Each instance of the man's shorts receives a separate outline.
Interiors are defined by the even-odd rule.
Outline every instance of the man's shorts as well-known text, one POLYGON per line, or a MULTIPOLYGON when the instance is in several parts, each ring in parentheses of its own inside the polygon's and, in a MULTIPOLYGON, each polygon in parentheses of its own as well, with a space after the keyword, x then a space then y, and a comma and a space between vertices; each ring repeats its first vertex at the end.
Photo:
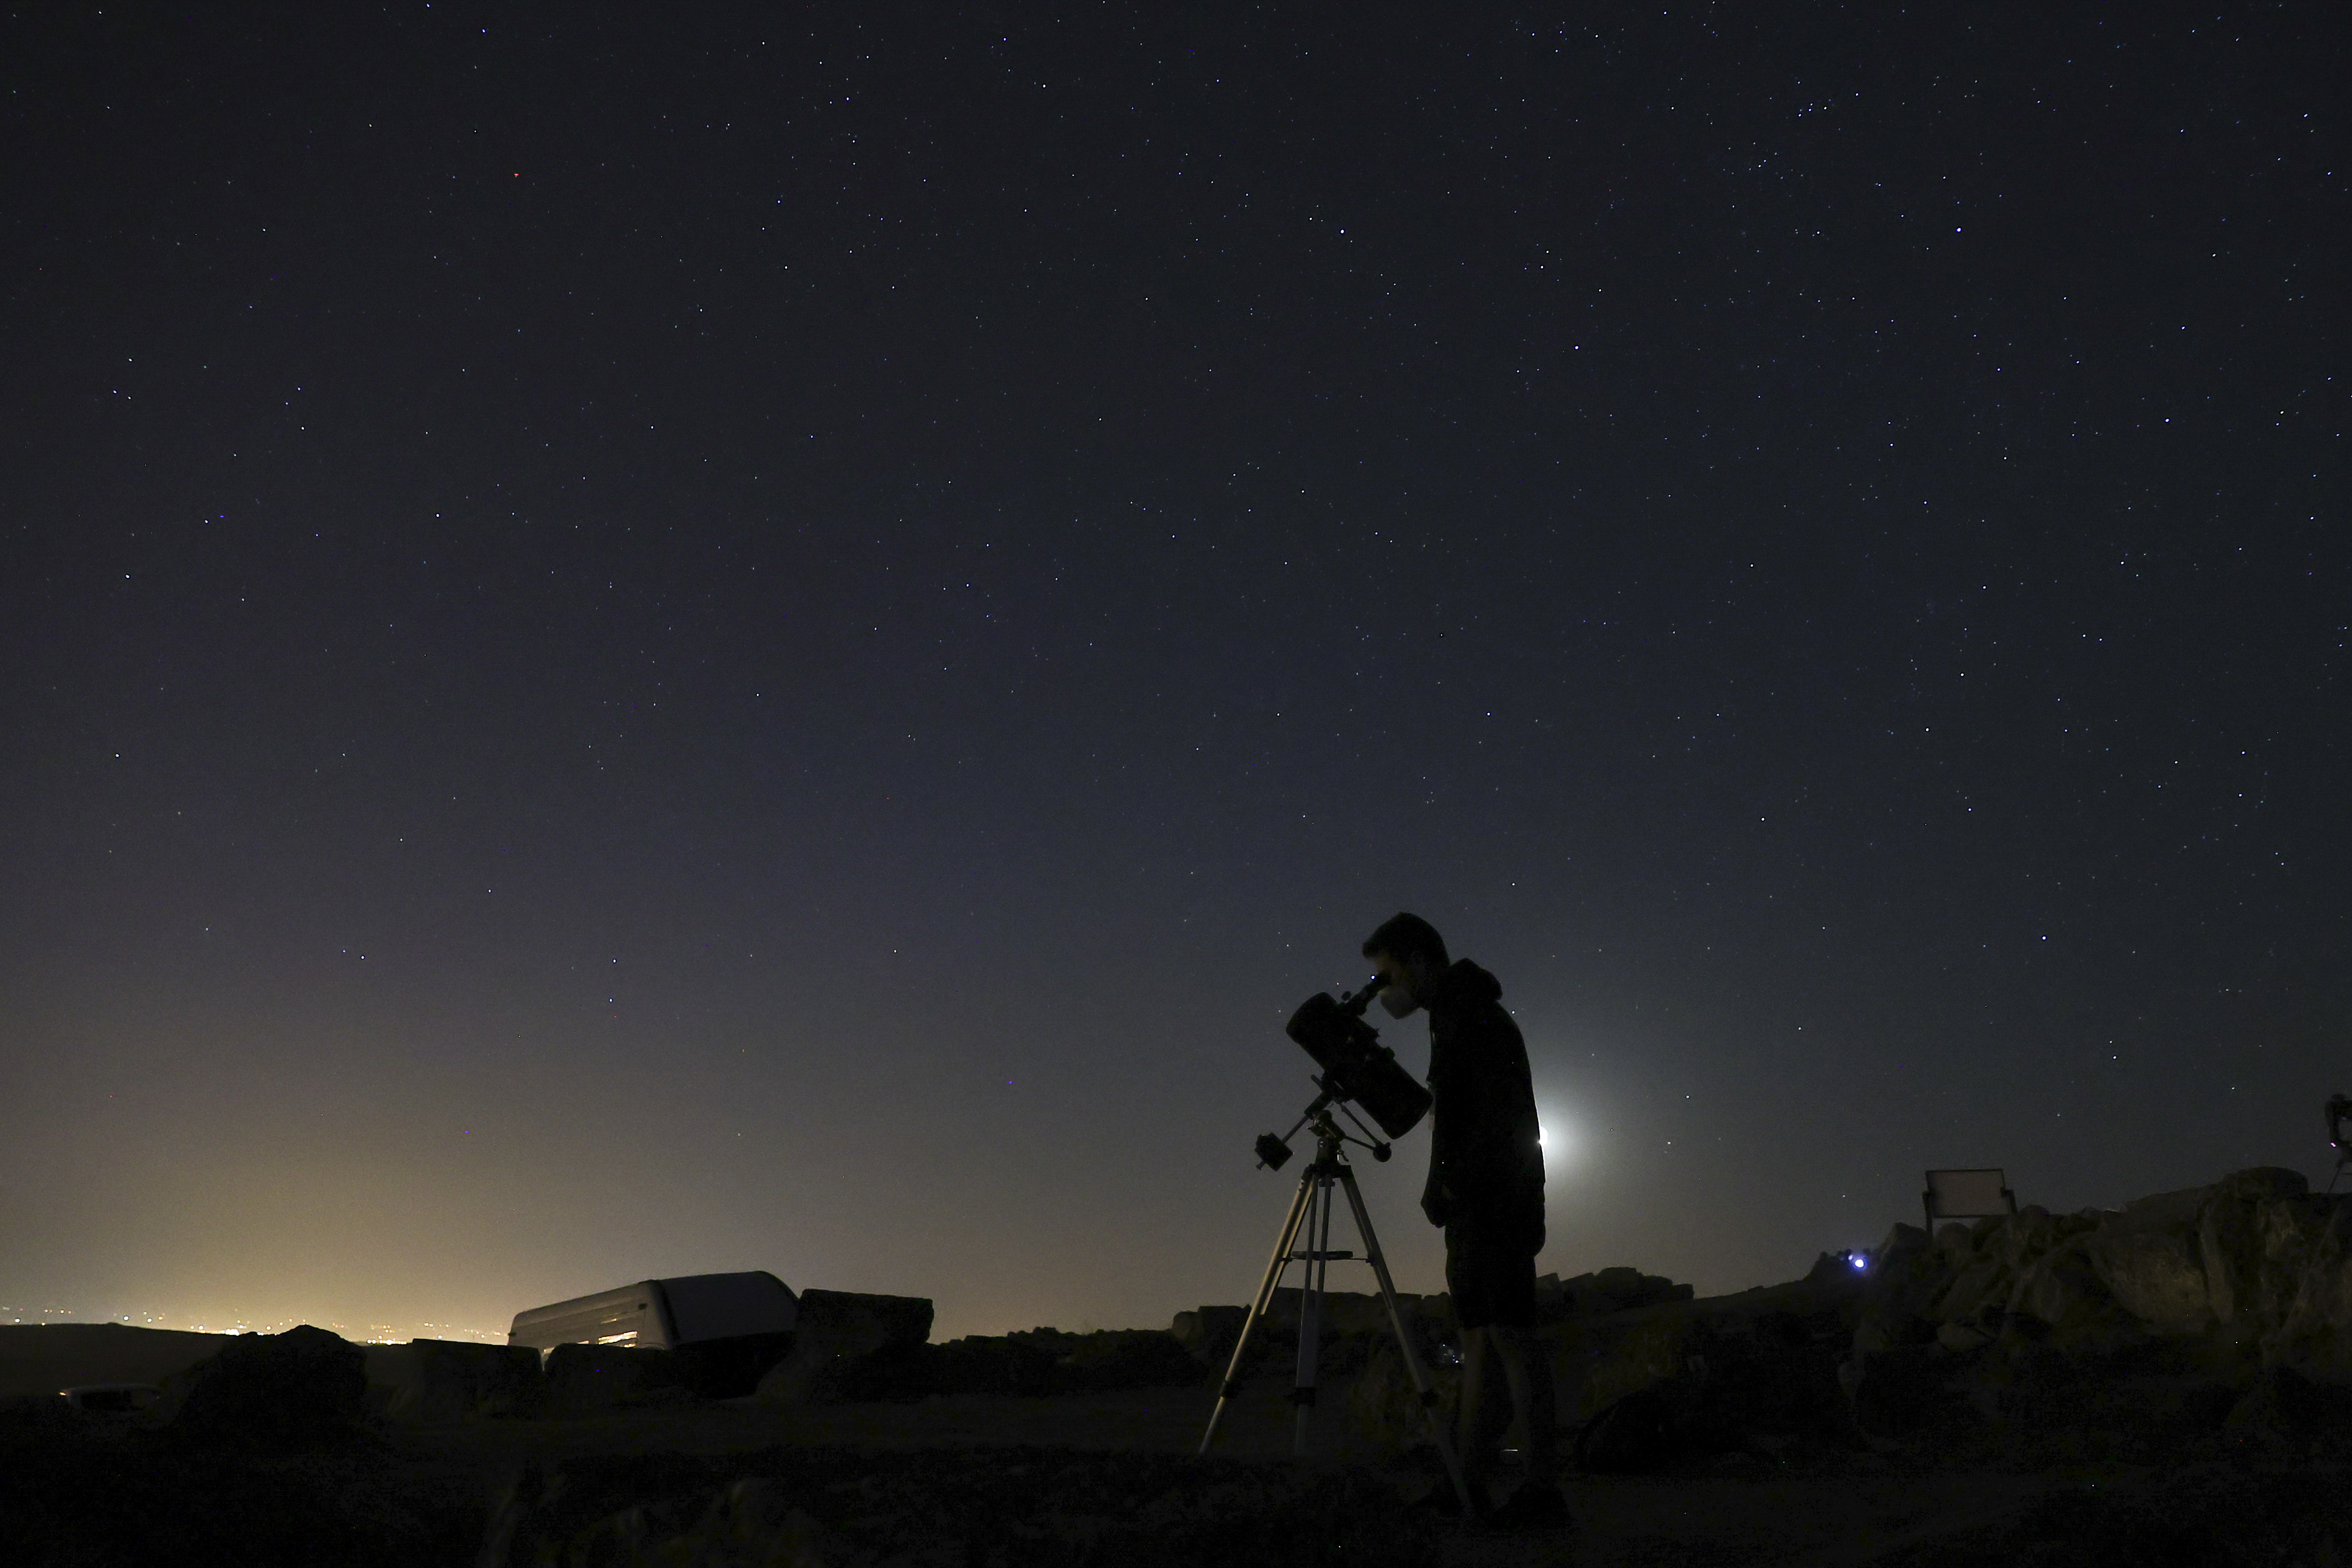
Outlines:
POLYGON ((1457 1327, 1465 1330, 1494 1326, 1534 1326, 1536 1314, 1534 1262, 1537 1249, 1528 1247, 1524 1227, 1485 1227, 1457 1220, 1445 1227, 1446 1258, 1445 1277, 1457 1327))

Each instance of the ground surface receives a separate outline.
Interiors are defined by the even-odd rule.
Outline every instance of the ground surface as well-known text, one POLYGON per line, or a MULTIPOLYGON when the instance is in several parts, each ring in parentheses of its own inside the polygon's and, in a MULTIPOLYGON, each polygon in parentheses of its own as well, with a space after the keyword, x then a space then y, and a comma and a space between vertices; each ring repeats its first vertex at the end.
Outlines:
MULTIPOLYGON (((0 1416, 0 1560, 29 1568, 328 1564, 369 1568, 472 1563, 517 1486, 558 1476, 587 1518, 653 1499, 655 1522, 683 1531, 732 1481, 756 1477, 814 1523, 809 1564, 1052 1565, 1344 1562, 1410 1568, 1512 1568, 1526 1564, 1966 1568, 1977 1564, 2152 1565, 2337 1564, 2352 1560, 2352 1469, 2273 1454, 2208 1451, 2168 1464, 2006 1462, 1980 1449, 1945 1464, 1930 1453, 1822 1453, 1785 1465, 1744 1454, 1708 1459, 1655 1477, 1570 1476, 1566 1488, 1580 1527, 1569 1538, 1472 1532, 1415 1516, 1403 1506, 1433 1480, 1427 1468, 1370 1451, 1347 1419, 1344 1383, 1318 1409, 1308 1462, 1291 1458, 1292 1410, 1271 1377, 1232 1410, 1213 1462, 1191 1458, 1211 1405, 1204 1389, 1156 1389, 1041 1398, 961 1396, 785 1411, 742 1400, 562 1419, 468 1420, 428 1426, 381 1425, 330 1449, 298 1455, 205 1451, 131 1424, 91 1421, 21 1402, 0 1416)), ((122 1363, 65 1363, 64 1346, 110 1347, 106 1335, 37 1339, 0 1335, 0 1376, 44 1387, 130 1377, 122 1363)), ((142 1353, 163 1360, 212 1347, 148 1340, 142 1353)))

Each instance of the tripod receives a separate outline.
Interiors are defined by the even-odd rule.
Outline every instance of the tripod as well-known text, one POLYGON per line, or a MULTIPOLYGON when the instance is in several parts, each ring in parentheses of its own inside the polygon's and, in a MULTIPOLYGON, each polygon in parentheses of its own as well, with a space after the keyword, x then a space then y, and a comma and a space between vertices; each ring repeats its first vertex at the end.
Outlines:
MULTIPOLYGON (((1437 1396, 1404 1323, 1392 1282, 1352 1170, 1342 1151, 1348 1137, 1333 1121, 1329 1106, 1333 1096, 1328 1089, 1301 1121, 1311 1124, 1317 1139, 1317 1156, 1301 1173, 1299 1185, 1252 1308, 1243 1327, 1198 1451, 1207 1454, 1228 1406, 1239 1392, 1241 1369, 1254 1331, 1268 1310, 1286 1264, 1297 1259, 1306 1265, 1300 1299, 1297 1357, 1290 1400, 1297 1407, 1293 1452, 1302 1456, 1307 1452, 1311 1415, 1316 1404, 1321 1311, 1329 1260, 1353 1260, 1354 1252, 1329 1248, 1335 1184, 1343 1190, 1379 1285, 1392 1331, 1420 1403, 1427 1413, 1433 1437, 1465 1516, 1474 1510, 1466 1482, 1437 1406, 1437 1396), (1303 1235, 1304 1250, 1293 1250, 1303 1235)), ((1284 1141, 1268 1137, 1259 1142, 1262 1156, 1272 1143, 1286 1157, 1284 1141)), ((1369 1142, 1378 1158, 1386 1158, 1387 1145, 1369 1142)))

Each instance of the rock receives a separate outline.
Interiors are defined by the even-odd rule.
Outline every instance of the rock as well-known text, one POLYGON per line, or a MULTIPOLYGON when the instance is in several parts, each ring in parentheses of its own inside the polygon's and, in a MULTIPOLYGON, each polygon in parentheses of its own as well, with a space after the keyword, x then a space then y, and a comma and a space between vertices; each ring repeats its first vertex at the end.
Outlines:
MULTIPOLYGON (((1364 1366, 1374 1341, 1393 1337, 1386 1305, 1377 1293, 1327 1292, 1318 1333, 1322 1371, 1334 1376, 1351 1373, 1364 1366)), ((1205 1307, 1177 1314, 1168 1332, 1204 1367, 1221 1377, 1231 1363, 1234 1348, 1247 1315, 1245 1307, 1205 1307)), ((1275 1292, 1264 1319, 1255 1326, 1243 1373, 1245 1377, 1277 1361, 1287 1368, 1295 1360, 1299 1325, 1300 1290, 1286 1287, 1275 1292)), ((1443 1295, 1399 1294, 1399 1310, 1412 1332, 1451 1339, 1450 1300, 1443 1295)))
POLYGON ((1928 1309, 1929 1318, 1943 1323, 1977 1324, 1990 1318, 1998 1318, 2015 1284, 2015 1270, 1995 1257, 1976 1257, 1952 1278, 1928 1309))
POLYGON ((692 1403, 695 1397, 673 1352, 666 1349, 613 1345, 570 1343, 555 1346, 547 1356, 544 1371, 545 1407, 558 1415, 584 1415, 618 1410, 692 1403))
POLYGON ((1882 1265, 1889 1260, 1927 1248, 1930 1244, 1928 1234, 1921 1227, 1896 1222, 1872 1254, 1874 1265, 1882 1265))
MULTIPOLYGON (((1555 1317, 1640 1310, 1665 1302, 1692 1300, 1696 1295, 1693 1287, 1663 1277, 1644 1274, 1630 1267, 1619 1266, 1559 1281, 1555 1317)), ((1539 1293, 1539 1321, 1543 1316, 1539 1293)))
POLYGON ((1853 1281, 1858 1286, 1862 1281, 1863 1270, 1855 1268, 1853 1258, 1846 1254, 1824 1251, 1818 1254, 1803 1279, 1807 1284, 1826 1287, 1833 1287, 1843 1282, 1853 1281))
POLYGON ((2076 1236, 2055 1247, 2021 1270, 2007 1307, 2012 1317, 2029 1318, 2050 1327, 2049 1344, 2059 1349, 2108 1351, 2136 1337, 2144 1331, 2119 1306, 2089 1263, 2089 1237, 2076 1236))
POLYGON ((1597 1271, 1591 1278, 1591 1288, 1604 1298, 1623 1307, 1634 1306, 1643 1299, 1643 1276, 1637 1269, 1624 1266, 1615 1266, 1597 1271))
POLYGON ((1575 1415, 1578 1419, 1591 1419, 1601 1410, 1633 1392, 1692 1376, 1704 1371, 1704 1335, 1695 1313, 1670 1306, 1655 1310, 1620 1338, 1584 1377, 1575 1415))
POLYGON ((1980 1253, 2012 1270, 2021 1269, 2060 1240, 2057 1222, 2044 1211, 2030 1209, 2014 1215, 1999 1218, 1980 1246, 1980 1253))
POLYGON ((1970 1226, 1958 1221, 1949 1221, 1937 1229, 1933 1239, 1934 1246, 1949 1258, 1955 1268, 1964 1267, 1974 1256, 1974 1240, 1970 1226))
POLYGON ((2263 1361, 2272 1364, 2293 1364, 2330 1382, 2352 1383, 2352 1201, 2323 1198, 2291 1200, 2299 1204, 2329 1203, 2325 1224, 2306 1240, 2294 1293, 2281 1315, 2280 1324, 2259 1342, 2263 1361))
POLYGON ((1222 1372, 1248 1314, 1245 1306, 1206 1306, 1176 1314, 1168 1332, 1199 1362, 1222 1372))
POLYGON ((1105 1392, 1132 1388, 1198 1386, 1202 1382, 1202 1368, 1171 1335, 1157 1331, 1108 1331, 1084 1336, 1055 1363, 1064 1385, 1074 1391, 1105 1392))
POLYGON ((1647 1473, 1663 1468, 1686 1450, 1681 1411, 1667 1391, 1656 1387, 1635 1390, 1606 1405, 1577 1431, 1572 1448, 1579 1469, 1595 1473, 1647 1473))
POLYGON ((698 1396, 708 1399, 726 1399, 752 1394, 762 1376, 788 1354, 793 1337, 790 1330, 691 1341, 672 1349, 680 1378, 698 1396))
MULTIPOLYGON (((1413 1385, 1392 1334, 1371 1343, 1364 1372, 1349 1391, 1348 1415, 1357 1433, 1373 1451, 1386 1457, 1406 1452, 1431 1440, 1430 1418, 1413 1385)), ((1444 1364, 1425 1354, 1422 1356, 1422 1371, 1437 1394, 1436 1416, 1450 1431, 1459 1397, 1460 1377, 1458 1364, 1444 1364)))
POLYGON ((2352 1394, 2342 1388, 2317 1384, 2286 1366, 2266 1367, 2251 1389, 2231 1407, 2224 1420, 2224 1432, 2234 1440, 2270 1447, 2298 1446, 2323 1433, 2352 1427, 2352 1394))
POLYGON ((971 1336, 923 1349, 928 1370, 922 1393, 1033 1396, 1149 1387, 1198 1387, 1204 1382, 1203 1369, 1169 1332, 1142 1330, 1070 1334, 1055 1330, 1041 1329, 1002 1336, 971 1336))
POLYGON ((1951 1352, 1933 1342, 1899 1345, 1881 1353, 1856 1357, 1838 1369, 1837 1381, 1848 1399, 1854 1426, 1874 1445, 1911 1440, 1975 1424, 1975 1413, 1951 1384, 1951 1352))
POLYGON ((362 1351, 332 1333, 306 1324, 276 1335, 240 1336, 165 1384, 165 1404, 173 1408, 170 1426, 175 1436, 215 1444, 285 1450, 343 1440, 356 1432, 365 1410, 366 1381, 362 1351))
POLYGON ((1816 1291, 1782 1293, 1769 1303, 1731 1299, 1696 1308, 1670 1305, 1654 1309, 1617 1336, 1580 1380, 1568 1411, 1580 1419, 1576 1448, 1581 1465, 1597 1470, 1640 1471, 1686 1457, 1748 1452, 1776 1465, 1794 1448, 1838 1448, 1853 1445, 1852 1423, 1835 1371, 1851 1332, 1834 1301, 1816 1291))
POLYGON ((934 1309, 930 1300, 812 1289, 802 1292, 792 1352, 761 1379, 756 1394, 763 1403, 788 1405, 834 1403, 872 1393, 870 1384, 897 1380, 877 1375, 886 1372, 895 1374, 918 1359, 908 1349, 927 1342, 934 1309))
POLYGON ((1948 1290, 1952 1277, 1949 1255, 1931 1246, 1924 1229, 1898 1224, 1873 1257, 1856 1314, 1853 1347, 1858 1354, 1870 1355, 1899 1344, 1922 1342, 1933 1332, 1927 1314, 1948 1290))
POLYGON ((2127 1204, 2125 1208, 2102 1218, 2101 1230, 2114 1234, 2143 1229, 2164 1228, 2179 1226, 2193 1229, 2211 1188, 2195 1187, 2146 1196, 2127 1204))
POLYGON ((427 1423, 477 1416, 511 1416, 536 1409, 543 1392, 540 1353, 530 1347, 417 1339, 403 1345, 369 1345, 362 1350, 370 1405, 376 1413, 395 1420, 427 1423))
MULTIPOLYGON (((1319 1332, 1324 1335, 1389 1332, 1390 1325, 1384 1300, 1376 1293, 1327 1291, 1323 1299, 1319 1332)), ((1302 1295, 1298 1289, 1286 1288, 1277 1289, 1269 1304, 1266 1327, 1277 1326, 1295 1343, 1302 1295)), ((1409 1315, 1419 1306, 1420 1297, 1400 1296, 1400 1308, 1409 1315)))
POLYGON ((1937 1342, 1954 1353, 1964 1354, 1981 1349, 1993 1342, 1993 1336, 1981 1329, 1955 1322, 1948 1322, 1939 1326, 1937 1331, 1937 1342))
POLYGON ((1711 1452, 1744 1451, 1779 1460, 1798 1444, 1812 1447, 1852 1446, 1850 1417, 1836 1379, 1836 1369, 1850 1340, 1843 1318, 1834 1308, 1808 1310, 1767 1310, 1752 1314, 1708 1313, 1699 1317, 1705 1336, 1696 1349, 1698 1376, 1686 1427, 1695 1447, 1711 1452))
POLYGON ((2175 1334, 2199 1332, 2211 1319, 2208 1285, 2200 1248, 2192 1226, 2178 1222, 2165 1226, 2100 1231, 2085 1240, 2083 1252, 2094 1274, 2120 1307, 2158 1332, 2175 1334))
POLYGON ((2262 1249, 2257 1279, 2255 1313, 2267 1332, 2284 1325, 2300 1296, 2304 1280, 2319 1266, 2346 1201, 2333 1195, 2287 1195, 2258 1203, 2256 1217, 2262 1249))
MULTIPOLYGON (((969 1336, 931 1347, 931 1389, 940 1394, 1027 1397, 1041 1396, 1058 1392, 1058 1360, 1050 1350, 1025 1338, 1009 1336, 969 1336)), ((1187 1356, 1194 1378, 1201 1376, 1201 1367, 1187 1356)), ((1170 1337, 1168 1342, 1181 1355, 1183 1348, 1170 1337)))
POLYGON ((2298 1172, 2278 1168, 2258 1168, 2231 1173, 2210 1188, 2198 1221, 2201 1259, 2208 1286, 2208 1304, 2216 1320, 2249 1337, 2261 1333, 2263 1228, 2260 1208, 2266 1201, 2304 1196, 2308 1191, 2308 1181, 2298 1172))

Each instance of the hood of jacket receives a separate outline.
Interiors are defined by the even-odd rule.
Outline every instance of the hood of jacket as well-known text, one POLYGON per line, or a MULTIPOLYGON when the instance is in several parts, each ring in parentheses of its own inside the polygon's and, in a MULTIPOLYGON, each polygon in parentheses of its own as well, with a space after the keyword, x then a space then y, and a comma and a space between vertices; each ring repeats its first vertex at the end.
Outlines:
POLYGON ((1496 977, 1467 959, 1454 962, 1439 979, 1438 994, 1424 1004, 1433 1013, 1471 1008, 1498 1002, 1503 991, 1496 977))

